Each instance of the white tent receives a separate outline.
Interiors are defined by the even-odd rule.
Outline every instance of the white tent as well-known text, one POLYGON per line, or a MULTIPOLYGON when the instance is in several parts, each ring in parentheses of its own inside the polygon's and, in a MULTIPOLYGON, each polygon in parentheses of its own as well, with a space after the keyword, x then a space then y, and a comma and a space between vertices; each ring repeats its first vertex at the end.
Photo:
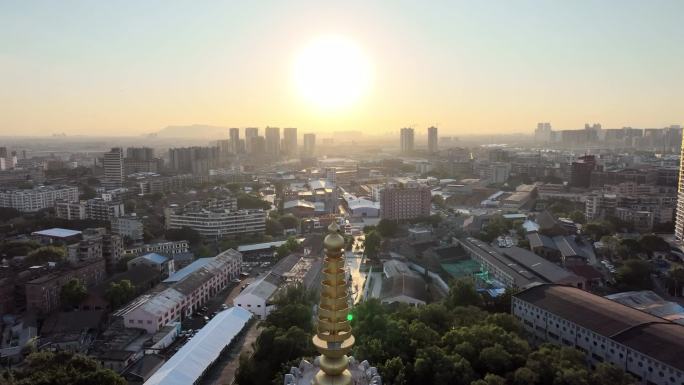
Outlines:
POLYGON ((217 359, 222 351, 227 347, 246 325, 252 316, 250 312, 241 308, 233 307, 219 313, 208 323, 158 370, 143 385, 191 385, 200 379, 209 366, 217 359))

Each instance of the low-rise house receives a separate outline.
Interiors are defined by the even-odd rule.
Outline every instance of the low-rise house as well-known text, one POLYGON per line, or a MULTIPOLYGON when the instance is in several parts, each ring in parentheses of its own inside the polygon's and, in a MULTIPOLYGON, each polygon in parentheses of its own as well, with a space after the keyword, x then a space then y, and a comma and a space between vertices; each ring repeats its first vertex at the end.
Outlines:
POLYGON ((150 253, 133 259, 129 261, 127 265, 129 269, 139 265, 146 265, 155 269, 158 270, 162 277, 165 278, 174 273, 174 259, 158 254, 154 253, 150 253))

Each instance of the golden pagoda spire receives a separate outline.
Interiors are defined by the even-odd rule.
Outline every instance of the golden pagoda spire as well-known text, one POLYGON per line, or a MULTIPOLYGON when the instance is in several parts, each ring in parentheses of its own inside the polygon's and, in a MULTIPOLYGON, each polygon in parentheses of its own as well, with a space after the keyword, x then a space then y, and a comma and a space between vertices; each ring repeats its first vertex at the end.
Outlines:
POLYGON ((346 285, 343 252, 345 242, 336 223, 334 221, 327 229, 331 232, 324 238, 324 245, 326 253, 322 273, 320 301, 318 309, 317 333, 313 338, 313 343, 317 350, 321 353, 319 366, 320 370, 315 376, 312 385, 350 385, 352 381, 352 376, 348 368, 348 359, 346 355, 354 345, 354 339, 349 321, 347 317, 350 312, 350 300, 346 285))

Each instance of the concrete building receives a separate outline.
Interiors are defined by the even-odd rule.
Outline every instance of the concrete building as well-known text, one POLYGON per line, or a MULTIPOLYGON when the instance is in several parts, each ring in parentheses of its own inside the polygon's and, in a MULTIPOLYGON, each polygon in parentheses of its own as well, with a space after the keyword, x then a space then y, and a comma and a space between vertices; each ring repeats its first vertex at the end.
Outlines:
POLYGON ((78 201, 56 200, 55 203, 55 216, 58 218, 70 220, 80 220, 87 219, 86 207, 84 203, 78 201))
POLYGON ((411 154, 414 150, 414 128, 402 128, 400 131, 400 152, 403 154, 411 154))
MULTIPOLYGON (((679 172, 679 176, 677 198, 677 202, 675 222, 675 240, 680 243, 684 243, 684 167, 680 167, 679 172)), ((680 151, 680 159, 684 159, 684 145, 682 145, 680 151)))
POLYGON ((137 266, 141 265, 145 265, 152 268, 160 273, 162 279, 165 279, 175 272, 174 262, 173 258, 154 253, 150 253, 142 256, 131 259, 127 264, 128 270, 132 269, 137 266))
POLYGON ((382 287, 380 295, 380 301, 387 304, 396 303, 404 303, 413 306, 425 305, 427 300, 427 285, 421 275, 410 269, 406 263, 398 260, 391 260, 383 263, 383 272, 382 287))
POLYGON ((652 230, 655 224, 661 224, 671 222, 675 219, 673 215, 677 205, 677 197, 672 194, 623 194, 595 192, 586 196, 585 205, 585 215, 588 220, 593 220, 602 219, 608 217, 616 217, 623 221, 633 224, 638 231, 647 232, 652 230))
POLYGON ((79 192, 77 187, 69 186, 63 186, 56 185, 52 186, 42 186, 31 189, 11 190, 0 191, 0 207, 4 207, 13 208, 22 212, 35 212, 47 208, 54 207, 56 201, 61 200, 72 202, 78 202, 79 192))
POLYGON ((575 348, 585 354, 589 362, 593 365, 603 362, 611 363, 635 377, 640 385, 666 385, 681 384, 684 378, 684 362, 681 358, 684 353, 684 326, 666 320, 596 295, 569 286, 546 284, 532 287, 513 295, 511 313, 522 322, 524 329, 532 335, 536 342, 546 342, 575 348))
POLYGON ((398 178, 386 184, 385 188, 380 193, 380 214, 383 219, 400 220, 412 219, 429 216, 431 207, 431 192, 429 188, 407 179, 398 178))
POLYGON ((429 127, 428 128, 428 152, 431 153, 436 153, 438 150, 438 128, 433 126, 429 127))
POLYGON ((179 229, 186 226, 192 228, 200 233, 204 237, 210 239, 220 239, 228 237, 233 237, 252 234, 263 234, 265 230, 266 216, 266 212, 262 210, 250 209, 252 210, 238 210, 232 211, 225 209, 210 209, 188 210, 169 208, 165 210, 166 226, 167 229, 179 229))
POLYGON ((253 152, 253 144, 252 142, 255 138, 259 136, 258 133, 258 128, 256 127, 248 127, 246 128, 245 129, 245 148, 247 153, 250 154, 253 152))
POLYGON ((142 295, 114 315, 123 316, 125 327, 143 329, 149 333, 155 333, 169 323, 178 321, 191 315, 205 304, 232 281, 239 276, 242 257, 237 251, 230 249, 212 258, 203 258, 188 266, 178 271, 163 282, 170 284, 168 288, 156 294, 142 295))
POLYGON ((58 218, 70 220, 85 219, 89 219, 101 221, 106 221, 123 216, 125 212, 123 202, 117 199, 113 199, 105 194, 106 197, 95 198, 78 202, 71 202, 64 200, 59 200, 55 202, 55 211, 58 218))
POLYGON ((240 151, 240 132, 239 128, 230 128, 229 130, 230 144, 231 152, 234 154, 238 154, 240 151))
POLYGON ((552 128, 550 123, 547 122, 543 123, 538 123, 534 135, 536 143, 550 143, 552 139, 552 128))
POLYGON ((461 246, 469 257, 480 264, 482 272, 486 273, 491 279, 510 288, 524 288, 534 284, 543 283, 554 283, 571 285, 583 289, 587 286, 583 278, 576 275, 543 258, 528 250, 517 247, 503 248, 493 247, 475 238, 466 238, 464 239, 455 239, 456 244, 461 246))
POLYGON ((140 242, 143 240, 144 228, 142 220, 135 216, 122 216, 120 217, 115 217, 110 220, 112 233, 117 234, 134 242, 140 242))
POLYGON ((283 153, 288 154, 286 155, 292 156, 297 155, 298 151, 298 136, 296 127, 286 127, 283 131, 283 153))
POLYGON ((79 262, 68 269, 53 272, 30 281, 25 284, 25 291, 27 311, 33 311, 40 314, 47 314, 60 308, 61 304, 61 288, 73 279, 77 279, 88 287, 94 286, 106 278, 105 268, 105 263, 104 259, 93 259, 79 262))
POLYGON ((108 152, 104 153, 103 158, 104 177, 103 184, 107 190, 111 190, 123 187, 124 177, 124 165, 123 148, 113 148, 108 152))
POLYGON ((124 255, 128 257, 131 256, 139 256, 148 253, 155 253, 167 256, 172 256, 178 254, 184 254, 189 252, 189 245, 188 241, 183 240, 181 241, 173 241, 150 244, 146 244, 128 249, 124 250, 124 255))
POLYGON ((219 147, 188 147, 184 148, 173 148, 169 149, 169 168, 174 171, 182 173, 188 173, 196 175, 207 175, 209 171, 218 167, 220 156, 220 152, 219 147))
POLYGON ((280 288, 291 284, 302 283, 308 290, 314 285, 320 272, 321 260, 301 256, 297 254, 292 254, 279 261, 267 275, 247 286, 233 301, 234 306, 243 308, 248 310, 263 320, 274 308, 273 300, 280 288))
POLYGON ((303 135, 303 153, 302 151, 303 156, 308 157, 313 157, 315 153, 316 145, 316 134, 312 133, 308 133, 303 135))
POLYGON ((586 156, 579 157, 577 161, 573 162, 572 161, 570 175, 570 187, 586 188, 590 187, 592 174, 597 166, 596 158, 592 155, 584 155, 586 156))
POLYGON ((277 127, 266 127, 265 132, 265 147, 266 155, 274 159, 276 159, 280 157, 281 150, 280 145, 280 129, 277 127))

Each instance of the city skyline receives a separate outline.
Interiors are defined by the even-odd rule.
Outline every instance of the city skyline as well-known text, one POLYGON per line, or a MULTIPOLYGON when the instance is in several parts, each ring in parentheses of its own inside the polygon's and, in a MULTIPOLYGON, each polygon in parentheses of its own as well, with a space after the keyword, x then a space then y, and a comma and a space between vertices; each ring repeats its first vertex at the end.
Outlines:
MULTIPOLYGON (((662 127, 682 123, 677 108, 683 101, 678 91, 684 84, 676 65, 682 55, 677 16, 684 6, 675 1, 623 2, 620 7, 590 2, 544 4, 530 1, 513 4, 440 3, 428 8, 406 2, 322 4, 305 1, 290 3, 229 4, 207 3, 200 6, 175 3, 118 4, 75 2, 58 5, 29 1, 0 4, 0 22, 6 31, 0 56, 0 71, 4 86, 1 93, 0 135, 51 135, 134 136, 156 132, 169 125, 206 124, 229 127, 297 127, 303 132, 323 133, 342 130, 360 130, 376 136, 408 126, 421 128, 436 125, 442 134, 460 135, 525 132, 532 133, 538 121, 550 121, 556 129, 581 128, 585 122, 601 122, 604 127, 662 127), (347 92, 352 96, 343 108, 329 110, 310 102, 295 78, 295 65, 313 43, 328 36, 339 36, 354 46, 367 65, 368 81, 347 92), (145 15, 155 10, 154 19, 145 15)), ((316 50, 311 61, 327 63, 316 50)), ((330 95, 330 89, 314 89, 316 95, 330 95)))

